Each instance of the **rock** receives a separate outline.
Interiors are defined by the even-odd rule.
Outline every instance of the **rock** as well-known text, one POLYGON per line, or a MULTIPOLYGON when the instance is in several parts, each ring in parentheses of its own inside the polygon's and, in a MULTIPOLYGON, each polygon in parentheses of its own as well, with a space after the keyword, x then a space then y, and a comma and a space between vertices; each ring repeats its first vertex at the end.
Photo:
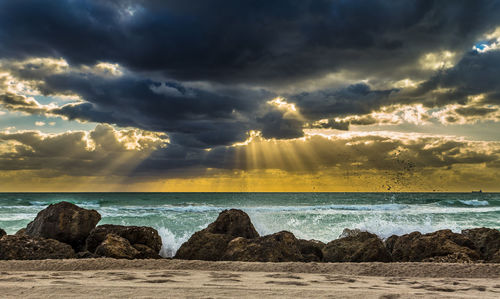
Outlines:
POLYGON ((298 241, 292 233, 286 231, 282 231, 274 234, 252 239, 247 239, 240 237, 234 239, 229 243, 225 252, 221 260, 237 261, 260 262, 287 262, 302 261, 303 259, 302 255, 299 249, 298 241))
POLYGON ((0 260, 29 260, 52 259, 67 259, 75 257, 75 252, 71 246, 53 239, 47 239, 43 238, 26 236, 7 235, 0 239, 0 260))
POLYGON ((160 251, 162 244, 162 240, 158 233, 154 228, 142 226, 128 226, 105 224, 96 227, 89 235, 86 242, 86 249, 91 252, 95 252, 96 248, 105 240, 108 234, 114 234, 119 236, 128 240, 130 244, 142 244, 147 246, 157 253, 160 251))
POLYGON ((493 261, 494 255, 500 255, 500 232, 499 230, 487 228, 483 227, 484 228, 479 228, 463 230, 461 233, 472 241, 480 255, 480 259, 487 261, 493 261))
POLYGON ((248 215, 244 212, 240 210, 234 209, 225 210, 220 213, 217 219, 206 228, 207 232, 215 234, 222 234, 229 235, 235 237, 241 237, 249 239, 260 237, 258 233, 255 229, 248 215))
POLYGON ((393 249, 394 251, 394 246, 399 237, 400 236, 394 235, 391 236, 384 241, 386 242, 384 242, 387 249, 392 256, 393 249))
POLYGON ((498 252, 494 254, 491 260, 489 260, 489 262, 496 263, 500 263, 500 251, 498 251, 498 252))
POLYGON ((391 252, 394 261, 401 262, 419 262, 430 258, 443 257, 455 254, 460 254, 462 260, 466 256, 472 260, 478 260, 479 254, 475 251, 475 247, 472 241, 463 235, 454 233, 450 230, 442 230, 431 233, 422 235, 421 233, 415 232, 401 236, 391 236, 386 242, 386 246, 391 252))
POLYGON ((0 239, 4 236, 8 234, 5 232, 6 231, 0 228, 0 239))
POLYGON ((158 259, 162 258, 159 254, 149 247, 145 245, 141 244, 133 244, 132 246, 140 253, 134 258, 141 259, 158 259))
POLYGON ((353 236, 355 236, 362 232, 360 229, 354 229, 344 228, 344 229, 339 237, 340 238, 348 237, 353 236))
POLYGON ((141 253, 133 247, 128 240, 119 236, 115 234, 109 233, 111 234, 107 234, 106 239, 95 249, 95 254, 99 256, 106 257, 121 259, 133 259, 141 253))
POLYGON ((250 220, 247 214, 240 210, 232 209, 222 211, 214 222, 210 224, 204 229, 193 234, 187 242, 183 243, 177 252, 174 258, 194 260, 192 259, 216 261, 221 259, 229 242, 236 237, 241 237, 249 239, 260 237, 250 220))
POLYGON ((14 234, 17 236, 27 235, 26 234, 26 228, 23 228, 19 230, 14 234))
POLYGON ((323 248, 323 261, 328 262, 389 262, 392 260, 389 252, 384 245, 382 241, 377 235, 367 232, 358 232, 358 233, 342 238, 331 241, 323 248))
POLYGON ((462 253, 454 253, 444 256, 440 256, 423 259, 422 262, 447 263, 471 263, 475 262, 467 255, 462 253))
POLYGON ((323 254, 322 249, 326 246, 323 242, 315 240, 308 240, 298 239, 297 245, 301 254, 303 257, 303 261, 306 262, 318 262, 322 261, 323 257, 323 254))
POLYGON ((97 211, 84 209, 70 203, 64 201, 59 203, 50 205, 45 209, 39 212, 37 216, 33 222, 29 223, 26 229, 26 234, 33 237, 51 238, 71 245, 74 249, 78 251, 84 247, 86 238, 102 217, 97 211))
POLYGON ((82 251, 77 253, 76 254, 76 258, 82 259, 85 258, 94 258, 98 257, 97 255, 88 251, 82 251))
POLYGON ((217 261, 220 260, 225 251, 228 244, 234 237, 230 235, 208 233, 205 229, 193 234, 187 242, 183 243, 179 249, 178 249, 174 258, 180 259, 197 260, 217 261))

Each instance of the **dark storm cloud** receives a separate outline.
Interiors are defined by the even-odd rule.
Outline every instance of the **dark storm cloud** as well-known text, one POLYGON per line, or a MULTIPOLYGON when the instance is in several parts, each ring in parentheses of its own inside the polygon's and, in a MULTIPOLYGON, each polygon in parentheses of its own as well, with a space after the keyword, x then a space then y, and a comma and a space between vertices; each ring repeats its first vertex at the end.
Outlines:
MULTIPOLYGON (((437 107, 452 103, 466 104, 469 100, 469 96, 476 96, 480 95, 484 96, 483 103, 488 104, 500 104, 500 99, 497 94, 500 94, 500 51, 493 50, 483 53, 474 50, 469 52, 453 67, 447 70, 443 70, 428 80, 419 85, 417 89, 407 94, 407 100, 414 102, 420 101, 430 107, 437 106, 437 107), (439 92, 439 89, 447 89, 447 92, 439 92)), ((474 113, 479 116, 481 113, 488 114, 487 110, 464 110, 463 113, 457 112, 464 115, 468 113, 474 113)))
MULTIPOLYGON (((44 1, 0 1, 0 57, 7 61, 2 64, 15 77, 31 81, 43 95, 78 95, 85 101, 56 107, 42 106, 26 97, 7 92, 0 93, 0 103, 8 109, 37 114, 59 115, 72 119, 115 124, 168 133, 172 147, 158 152, 168 156, 172 153, 191 153, 190 158, 202 153, 201 149, 226 145, 245 140, 249 130, 259 130, 265 138, 288 139, 304 136, 303 126, 321 119, 330 119, 323 127, 346 130, 350 124, 372 124, 377 122, 368 114, 384 106, 400 102, 423 103, 437 106, 455 102, 465 104, 468 96, 486 92, 490 94, 484 101, 498 103, 499 52, 467 53, 455 67, 440 72, 412 92, 406 93, 389 87, 377 90, 364 83, 297 93, 284 93, 287 102, 295 104, 302 117, 292 116, 268 103, 276 95, 276 86, 296 83, 341 70, 347 70, 365 77, 380 77, 388 81, 410 77, 429 79, 419 64, 422 55, 445 50, 463 53, 468 51, 481 35, 494 29, 500 22, 500 1, 391 1, 387 0, 365 1, 302 0, 250 1, 118 1, 64 0, 44 1), (34 57, 63 58, 69 65, 62 70, 56 65, 38 65, 32 62, 22 67, 7 63, 34 57), (118 63, 126 72, 120 76, 102 76, 86 70, 100 62, 118 63), (351 115, 362 115, 347 122, 337 122, 331 119, 351 115), (442 94, 434 93, 438 88, 451 88, 450 92, 442 94)), ((482 113, 470 110, 456 113, 482 113)))
POLYGON ((303 137, 304 136, 303 129, 304 124, 301 120, 294 118, 287 118, 283 112, 276 109, 268 112, 263 116, 257 119, 258 124, 261 128, 262 136, 265 138, 288 139, 303 137))
POLYGON ((321 119, 334 116, 358 114, 366 114, 381 107, 381 106, 390 104, 389 97, 392 92, 399 91, 395 89, 387 90, 371 90, 369 86, 363 83, 349 86, 343 89, 321 90, 313 92, 306 92, 289 96, 290 100, 298 105, 302 114, 310 119, 321 119))
POLYGON ((18 58, 33 56, 62 56, 72 64, 93 64, 99 61, 115 62, 137 71, 159 71, 178 80, 205 80, 209 81, 272 84, 276 82, 290 82, 348 68, 358 72, 391 74, 414 62, 423 54, 444 49, 462 51, 472 45, 480 34, 492 29, 499 23, 500 2, 496 1, 433 1, 429 0, 401 1, 378 0, 374 1, 293 0, 221 1, 101 1, 83 0, 79 1, 61 0, 47 1, 28 0, 24 1, 1 1, 0 6, 0 56, 18 58))

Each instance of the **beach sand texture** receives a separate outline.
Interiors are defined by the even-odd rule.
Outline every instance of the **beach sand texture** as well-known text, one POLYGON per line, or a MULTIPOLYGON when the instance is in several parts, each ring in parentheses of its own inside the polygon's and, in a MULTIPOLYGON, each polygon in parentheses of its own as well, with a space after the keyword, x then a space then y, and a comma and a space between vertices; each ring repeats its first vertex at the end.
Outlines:
POLYGON ((274 297, 291 298, 482 298, 500 298, 500 264, 449 264, 425 263, 263 263, 163 260, 126 260, 104 259, 77 260, 7 261, 0 261, 0 296, 8 298, 20 297, 25 298, 170 298, 236 298, 274 297))

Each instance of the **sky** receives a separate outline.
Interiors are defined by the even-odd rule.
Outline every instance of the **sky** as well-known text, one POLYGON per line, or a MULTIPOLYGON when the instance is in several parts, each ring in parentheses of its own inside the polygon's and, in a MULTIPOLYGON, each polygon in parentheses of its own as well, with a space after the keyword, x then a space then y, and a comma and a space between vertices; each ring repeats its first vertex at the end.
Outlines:
POLYGON ((243 0, 239 1, 169 0, 0 0, 0 192, 73 191, 161 191, 238 192, 271 191, 399 192, 422 191, 500 191, 500 1, 378 0, 243 0))

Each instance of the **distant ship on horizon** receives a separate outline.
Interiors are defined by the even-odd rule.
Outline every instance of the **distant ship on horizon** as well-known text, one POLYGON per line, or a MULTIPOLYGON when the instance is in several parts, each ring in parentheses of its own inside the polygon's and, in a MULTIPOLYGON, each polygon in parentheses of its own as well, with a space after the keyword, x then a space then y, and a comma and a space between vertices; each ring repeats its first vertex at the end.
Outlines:
POLYGON ((473 189, 472 193, 483 193, 481 189, 477 191, 474 191, 473 189))

